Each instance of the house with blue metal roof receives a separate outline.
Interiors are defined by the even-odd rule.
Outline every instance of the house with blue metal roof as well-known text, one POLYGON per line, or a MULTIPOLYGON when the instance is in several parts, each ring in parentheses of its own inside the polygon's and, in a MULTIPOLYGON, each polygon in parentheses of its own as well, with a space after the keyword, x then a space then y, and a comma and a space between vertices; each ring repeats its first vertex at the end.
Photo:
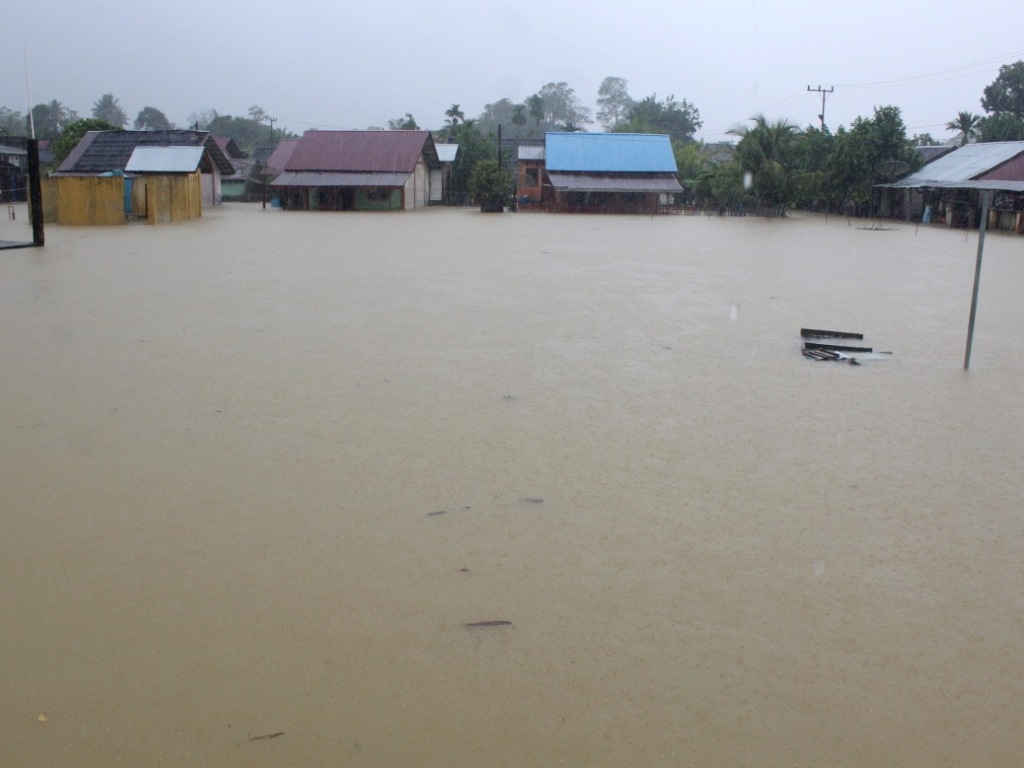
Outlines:
POLYGON ((519 209, 570 212, 651 213, 671 208, 676 194, 683 191, 676 177, 677 167, 669 136, 658 134, 548 132, 542 152, 532 147, 521 147, 518 180, 519 209))

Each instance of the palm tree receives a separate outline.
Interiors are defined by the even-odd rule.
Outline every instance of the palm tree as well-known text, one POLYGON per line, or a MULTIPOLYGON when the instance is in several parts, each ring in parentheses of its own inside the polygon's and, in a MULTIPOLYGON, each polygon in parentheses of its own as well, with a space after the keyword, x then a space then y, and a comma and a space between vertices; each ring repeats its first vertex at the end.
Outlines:
POLYGON ((128 123, 128 117, 116 98, 112 94, 108 93, 102 96, 93 106, 92 113, 93 118, 105 121, 123 129, 128 123))
POLYGON ((950 121, 946 125, 946 129, 953 132, 960 134, 961 139, 960 146, 963 146, 978 138, 980 132, 981 116, 973 114, 967 111, 960 111, 955 119, 950 121))
POLYGON ((446 116, 446 123, 453 126, 464 120, 464 113, 460 108, 460 104, 455 103, 445 112, 446 116))
POLYGON ((740 138, 736 148, 736 156, 745 175, 749 174, 749 184, 763 205, 785 205, 788 201, 789 183, 791 179, 790 159, 794 141, 801 135, 797 126, 784 119, 772 122, 762 113, 751 118, 753 126, 734 126, 727 134, 740 138))

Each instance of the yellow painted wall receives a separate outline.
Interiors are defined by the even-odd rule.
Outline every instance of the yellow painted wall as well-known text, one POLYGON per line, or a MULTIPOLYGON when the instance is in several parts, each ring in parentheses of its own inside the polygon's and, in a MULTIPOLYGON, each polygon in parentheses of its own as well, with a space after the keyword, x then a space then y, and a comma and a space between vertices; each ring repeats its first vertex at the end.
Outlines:
POLYGON ((124 188, 123 179, 118 176, 103 177, 87 176, 61 176, 48 179, 54 186, 55 202, 55 218, 48 217, 44 208, 44 219, 53 220, 63 225, 105 225, 124 224, 126 220, 124 212, 124 188))
POLYGON ((148 215, 147 219, 150 224, 162 224, 202 217, 202 193, 200 172, 191 174, 161 175, 147 175, 146 180, 146 206, 148 215))

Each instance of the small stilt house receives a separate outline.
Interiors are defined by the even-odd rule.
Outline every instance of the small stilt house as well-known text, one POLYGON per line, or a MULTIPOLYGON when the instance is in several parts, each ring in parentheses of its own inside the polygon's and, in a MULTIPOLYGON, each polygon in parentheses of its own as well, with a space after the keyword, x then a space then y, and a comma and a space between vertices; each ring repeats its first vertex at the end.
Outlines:
POLYGON ((284 162, 284 169, 271 184, 274 196, 279 198, 282 208, 304 210, 408 210, 425 206, 443 198, 443 191, 432 187, 443 182, 443 174, 437 172, 442 166, 429 131, 308 131, 301 137, 284 162))
POLYGON ((677 167, 669 136, 656 134, 548 132, 543 148, 520 147, 517 192, 520 210, 536 210, 566 212, 649 213, 670 210, 674 207, 675 195, 683 191, 676 177, 677 167))

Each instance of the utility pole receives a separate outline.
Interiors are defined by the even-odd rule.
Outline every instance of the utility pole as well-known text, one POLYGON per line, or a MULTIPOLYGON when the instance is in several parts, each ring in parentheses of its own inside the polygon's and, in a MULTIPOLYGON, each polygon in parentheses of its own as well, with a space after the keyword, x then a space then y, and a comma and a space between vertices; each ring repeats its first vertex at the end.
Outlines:
POLYGON ((273 125, 278 119, 267 116, 266 118, 270 125, 270 147, 273 148, 273 125))
POLYGON ((821 93, 822 99, 822 105, 821 114, 818 115, 821 122, 821 128, 823 132, 825 129, 825 102, 828 95, 834 92, 834 87, 830 87, 826 89, 819 86, 813 89, 808 84, 807 89, 808 92, 816 92, 821 93))

